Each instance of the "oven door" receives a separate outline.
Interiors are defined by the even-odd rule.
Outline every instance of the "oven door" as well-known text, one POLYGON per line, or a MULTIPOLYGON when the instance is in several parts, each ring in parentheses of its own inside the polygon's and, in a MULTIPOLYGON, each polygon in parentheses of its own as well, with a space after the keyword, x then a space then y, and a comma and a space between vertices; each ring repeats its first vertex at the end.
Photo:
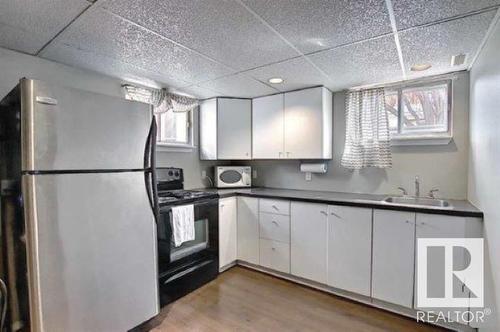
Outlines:
POLYGON ((194 215, 195 239, 181 244, 180 246, 176 247, 173 240, 172 231, 172 216, 170 208, 160 211, 160 221, 158 224, 158 245, 160 265, 160 273, 165 272, 179 265, 185 265, 198 260, 201 258, 209 256, 218 256, 218 199, 211 199, 207 200, 194 202, 194 215))

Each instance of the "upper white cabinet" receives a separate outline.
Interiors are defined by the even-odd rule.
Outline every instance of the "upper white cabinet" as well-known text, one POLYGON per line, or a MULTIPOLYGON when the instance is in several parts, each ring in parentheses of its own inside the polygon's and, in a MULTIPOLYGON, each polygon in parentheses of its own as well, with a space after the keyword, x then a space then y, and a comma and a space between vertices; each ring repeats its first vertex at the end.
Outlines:
POLYGON ((200 104, 200 159, 205 160, 247 160, 251 159, 251 139, 252 135, 251 130, 252 117, 251 112, 251 99, 223 98, 208 99, 200 104))
POLYGON ((285 93, 284 96, 284 156, 288 159, 332 159, 332 93, 324 87, 322 87, 308 89, 285 93))
POLYGON ((237 247, 238 259, 247 262, 254 264, 259 264, 259 214, 258 210, 259 204, 259 199, 250 197, 238 197, 237 202, 237 213, 238 217, 237 236, 237 247))
POLYGON ((253 159, 279 159, 284 158, 284 110, 283 106, 284 94, 278 94, 252 99, 252 153, 253 159))
POLYGON ((200 159, 205 160, 289 159, 332 159, 332 118, 333 114, 332 105, 332 93, 324 87, 306 89, 252 99, 222 98, 216 98, 203 101, 200 106, 200 159))
POLYGON ((415 218, 415 213, 411 212, 380 210, 373 210, 373 250, 372 273, 372 297, 381 300, 410 308, 412 308, 413 302, 414 260, 415 218))
POLYGON ((293 275, 325 284, 327 283, 327 240, 328 236, 327 227, 327 205, 323 204, 291 202, 291 241, 290 245, 291 259, 291 273, 293 275))
POLYGON ((328 285, 333 287, 368 296, 370 296, 371 270, 372 221, 372 210, 367 208, 362 208, 342 206, 328 206, 328 285))
POLYGON ((229 198, 224 198, 219 200, 219 268, 225 267, 235 262, 237 258, 237 202, 236 197, 231 197, 229 198))

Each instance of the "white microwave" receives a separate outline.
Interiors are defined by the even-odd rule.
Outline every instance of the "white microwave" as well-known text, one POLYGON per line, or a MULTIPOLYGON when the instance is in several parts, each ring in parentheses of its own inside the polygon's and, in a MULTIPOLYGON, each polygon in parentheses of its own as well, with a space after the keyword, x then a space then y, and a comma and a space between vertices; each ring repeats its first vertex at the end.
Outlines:
POLYGON ((251 187, 251 166, 215 166, 215 183, 217 188, 245 187, 251 187))

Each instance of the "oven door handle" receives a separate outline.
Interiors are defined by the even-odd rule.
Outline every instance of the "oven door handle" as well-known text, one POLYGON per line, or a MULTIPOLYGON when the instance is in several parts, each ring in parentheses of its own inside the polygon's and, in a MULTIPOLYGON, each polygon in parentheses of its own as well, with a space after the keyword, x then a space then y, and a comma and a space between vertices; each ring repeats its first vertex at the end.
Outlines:
POLYGON ((171 276, 166 280, 163 283, 163 285, 165 285, 173 281, 202 267, 212 263, 215 261, 213 260, 207 260, 193 266, 185 270, 183 270, 171 276))

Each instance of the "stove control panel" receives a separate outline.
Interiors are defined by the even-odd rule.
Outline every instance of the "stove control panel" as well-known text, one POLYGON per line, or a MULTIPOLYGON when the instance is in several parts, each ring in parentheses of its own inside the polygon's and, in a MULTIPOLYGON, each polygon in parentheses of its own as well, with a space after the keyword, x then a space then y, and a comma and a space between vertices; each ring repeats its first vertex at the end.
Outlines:
POLYGON ((175 182, 173 181, 183 182, 183 171, 181 168, 165 167, 158 167, 156 168, 157 180, 159 182, 175 182))

